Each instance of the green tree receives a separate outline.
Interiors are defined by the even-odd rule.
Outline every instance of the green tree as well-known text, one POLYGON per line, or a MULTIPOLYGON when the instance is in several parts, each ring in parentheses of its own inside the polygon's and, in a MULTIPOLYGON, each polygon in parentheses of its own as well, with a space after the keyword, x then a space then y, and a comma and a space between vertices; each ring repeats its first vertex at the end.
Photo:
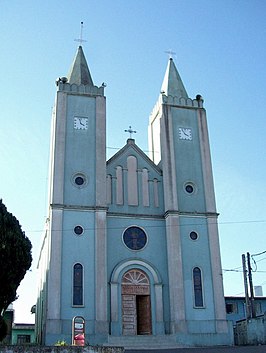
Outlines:
POLYGON ((4 338, 5 324, 3 318, 3 316, 9 304, 10 304, 17 298, 16 291, 21 281, 24 277, 28 269, 30 268, 32 260, 31 250, 32 246, 30 240, 26 237, 24 232, 23 232, 19 223, 15 216, 8 212, 7 209, 0 199, 0 341, 4 338))

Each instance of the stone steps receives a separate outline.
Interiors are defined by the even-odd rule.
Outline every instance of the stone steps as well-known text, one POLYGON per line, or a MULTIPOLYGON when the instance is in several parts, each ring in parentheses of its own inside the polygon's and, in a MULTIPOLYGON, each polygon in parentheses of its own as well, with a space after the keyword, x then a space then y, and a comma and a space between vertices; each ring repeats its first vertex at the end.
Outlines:
POLYGON ((148 335, 142 336, 141 334, 136 336, 109 336, 108 341, 108 346, 121 346, 127 349, 141 348, 146 349, 160 349, 165 348, 163 349, 178 348, 183 348, 184 346, 177 343, 175 335, 164 335, 156 336, 148 335))

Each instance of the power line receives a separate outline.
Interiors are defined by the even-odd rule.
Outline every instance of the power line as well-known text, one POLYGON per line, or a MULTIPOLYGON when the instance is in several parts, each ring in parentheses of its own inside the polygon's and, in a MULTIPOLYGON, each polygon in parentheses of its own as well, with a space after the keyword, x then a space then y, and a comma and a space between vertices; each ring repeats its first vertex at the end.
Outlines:
POLYGON ((242 272, 242 266, 237 266, 239 267, 236 267, 232 269, 223 269, 223 271, 227 272, 231 271, 229 272, 242 272), (241 271, 237 271, 240 269, 241 269, 241 271))
MULTIPOLYGON (((153 225, 146 226, 142 224, 140 224, 140 226, 148 228, 158 228, 173 227, 177 227, 200 226, 204 226, 206 222, 201 222, 203 223, 180 224, 176 226, 168 226, 164 225, 160 226, 159 225, 151 226, 153 225)), ((238 224, 255 223, 259 223, 266 222, 266 220, 250 220, 248 221, 235 221, 215 222, 211 222, 208 224, 215 224, 219 225, 228 224, 238 224)), ((41 229, 43 230, 25 230, 25 232, 31 232, 33 233, 42 232, 45 230, 41 229)), ((122 227, 106 227, 107 230, 112 229, 124 229, 125 227, 120 226, 122 227)), ((251 255, 252 257, 261 254, 266 253, 266 251, 263 251, 262 253, 251 255)), ((94 230, 95 228, 93 227, 91 228, 86 228, 83 230, 94 230)), ((54 231, 61 231, 64 229, 58 229, 54 231)), ((261 261, 266 258, 264 258, 257 261, 257 262, 261 261)), ((65 229, 65 231, 68 231, 72 229, 70 229, 65 229)), ((157 221, 157 219, 154 220, 157 221)))
POLYGON ((258 256, 259 256, 265 253, 266 253, 266 250, 259 253, 250 255, 253 257, 258 256))

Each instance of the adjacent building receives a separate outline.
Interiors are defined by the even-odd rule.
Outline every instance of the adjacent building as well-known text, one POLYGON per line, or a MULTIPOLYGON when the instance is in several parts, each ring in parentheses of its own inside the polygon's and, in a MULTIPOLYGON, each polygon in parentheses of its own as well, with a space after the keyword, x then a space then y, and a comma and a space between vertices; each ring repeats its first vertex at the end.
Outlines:
MULTIPOLYGON (((249 319, 249 317, 247 317, 246 302, 246 298, 244 297, 228 296, 225 297, 226 308, 227 320, 232 321, 233 325, 235 326, 237 321, 249 319)), ((255 297, 253 302, 254 308, 254 314, 255 312, 256 317, 260 317, 266 313, 266 297, 260 296, 256 296, 258 297, 255 297)))
POLYGON ((35 326, 34 324, 24 323, 13 323, 12 330, 12 344, 15 345, 24 345, 35 344, 35 326))

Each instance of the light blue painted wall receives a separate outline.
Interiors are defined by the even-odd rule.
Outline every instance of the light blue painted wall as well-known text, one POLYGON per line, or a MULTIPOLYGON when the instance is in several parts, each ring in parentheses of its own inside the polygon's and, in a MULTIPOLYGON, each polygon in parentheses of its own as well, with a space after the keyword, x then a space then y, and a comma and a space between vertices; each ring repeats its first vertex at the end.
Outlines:
POLYGON ((205 249, 209 249, 208 233, 207 230, 206 219, 202 217, 189 217, 181 216, 180 220, 181 242, 183 258, 183 268, 185 292, 186 318, 190 320, 209 320, 214 318, 213 296, 212 277, 210 261, 210 253, 205 249), (199 267, 202 272, 203 291, 204 299, 204 308, 194 308, 193 278, 192 273, 194 267, 199 267), (198 235, 198 240, 191 240, 190 235, 190 231, 195 231, 198 235))
POLYGON ((82 206, 95 205, 95 139, 96 134, 95 129, 96 125, 95 120, 95 97, 88 97, 72 95, 67 95, 67 125, 65 154, 66 152, 65 173, 64 200, 65 204, 78 205, 82 206), (88 183, 86 188, 77 188, 73 182, 73 175, 78 172, 84 172, 88 178, 88 183), (79 116, 88 117, 88 130, 78 130, 74 129, 74 116, 79 116))
POLYGON ((125 217, 121 218, 113 217, 108 217, 107 228, 108 226, 108 250, 107 254, 108 260, 108 277, 110 277, 113 270, 118 263, 124 260, 136 259, 137 258, 152 263, 158 270, 162 278, 166 281, 167 264, 165 230, 165 224, 164 220, 158 220, 130 218, 125 217), (123 242, 122 236, 125 229, 130 226, 135 226, 133 225, 143 228, 147 235, 148 241, 144 249, 136 251, 128 249, 123 242))
MULTIPOLYGON (((108 279, 110 279, 115 268, 121 262, 132 260, 141 260, 151 265, 158 274, 162 281, 163 285, 164 318, 167 323, 169 320, 169 299, 168 278, 165 229, 165 222, 164 220, 132 218, 128 217, 122 217, 118 218, 108 216, 108 248, 107 252, 108 266, 108 279), (138 251, 129 250, 125 245, 122 238, 124 230, 128 227, 136 225, 144 229, 148 238, 147 246, 143 249, 138 251)), ((140 268, 145 271, 149 277, 151 286, 151 299, 152 309, 155 310, 155 302, 153 280, 152 275, 144 268, 140 268)), ((121 319, 123 315, 119 315, 119 321, 117 330, 121 332, 122 324, 121 319)), ((118 301, 120 310, 121 312, 121 289, 119 286, 119 296, 118 301)), ((153 312, 153 327, 155 330, 155 312, 153 312)), ((120 276, 120 280, 123 274, 131 268, 126 268, 120 276)), ((132 265, 131 269, 140 267, 132 265)))
POLYGON ((94 298, 95 285, 94 270, 95 257, 94 250, 95 243, 94 230, 94 213, 87 211, 71 211, 69 210, 64 212, 63 226, 64 230, 63 232, 62 261, 62 312, 62 319, 71 319, 77 315, 85 316, 89 320, 93 320, 95 316, 94 307, 95 307, 94 298), (84 285, 84 308, 74 307, 73 308, 72 303, 73 267, 75 263, 80 263, 83 265, 84 285), (81 225, 84 229, 84 233, 79 236, 74 233, 74 227, 77 225, 81 225))
POLYGON ((197 109, 189 109, 178 107, 172 107, 171 110, 173 125, 173 129, 174 147, 176 163, 177 191, 179 211, 202 212, 206 210, 205 204, 201 157, 198 132, 197 115, 197 109), (179 127, 190 128, 192 131, 192 141, 188 140, 179 140, 179 127), (192 182, 196 184, 196 189, 194 193, 190 195, 184 191, 184 184, 187 182, 192 182))

